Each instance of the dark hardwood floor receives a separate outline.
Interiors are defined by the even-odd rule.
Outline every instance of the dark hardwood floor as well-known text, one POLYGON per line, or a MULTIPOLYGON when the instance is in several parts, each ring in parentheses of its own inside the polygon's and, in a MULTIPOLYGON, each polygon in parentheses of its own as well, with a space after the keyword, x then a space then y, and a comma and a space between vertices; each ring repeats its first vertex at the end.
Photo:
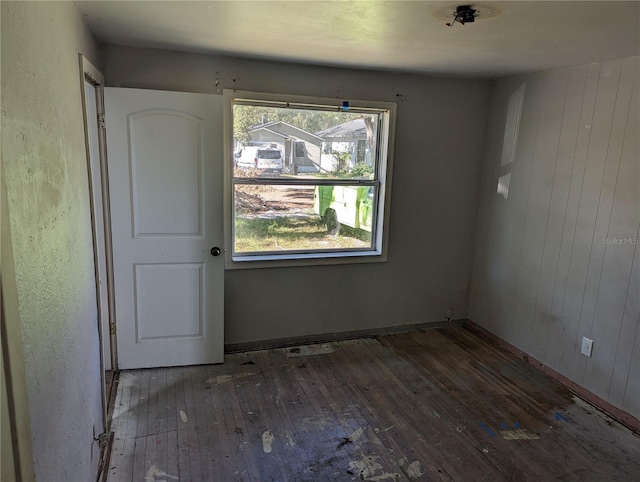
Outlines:
POLYGON ((109 467, 109 481, 271 481, 360 480, 381 481, 404 480, 483 480, 640 481, 640 437, 571 394, 567 389, 469 329, 460 326, 332 343, 333 353, 289 357, 287 348, 228 355, 223 365, 141 370, 121 372, 113 417, 114 444, 109 467))

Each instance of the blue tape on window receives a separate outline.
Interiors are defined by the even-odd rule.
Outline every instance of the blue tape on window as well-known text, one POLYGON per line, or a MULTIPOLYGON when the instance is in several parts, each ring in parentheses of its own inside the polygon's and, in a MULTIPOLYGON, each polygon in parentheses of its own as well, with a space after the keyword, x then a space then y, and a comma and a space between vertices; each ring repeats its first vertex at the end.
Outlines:
POLYGON ((349 102, 347 101, 343 101, 342 106, 342 110, 345 111, 349 110, 349 102))

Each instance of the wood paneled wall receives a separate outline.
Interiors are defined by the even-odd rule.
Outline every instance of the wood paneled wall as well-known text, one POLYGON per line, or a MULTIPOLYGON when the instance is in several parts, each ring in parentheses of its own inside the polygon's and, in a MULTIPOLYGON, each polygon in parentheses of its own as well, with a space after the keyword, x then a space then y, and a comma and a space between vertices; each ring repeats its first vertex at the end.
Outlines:
POLYGON ((640 219, 639 118, 639 56, 627 59, 567 68, 528 76, 498 80, 493 88, 484 162, 470 305, 471 319, 607 401, 639 418, 640 414, 640 253, 638 243, 640 219), (503 145, 514 131, 512 121, 520 117, 513 162, 504 161, 503 145), (583 336, 595 340, 591 359, 579 353, 583 336), (524 94, 521 105, 513 97, 524 84, 524 94), (518 104, 522 111, 513 113, 518 104))

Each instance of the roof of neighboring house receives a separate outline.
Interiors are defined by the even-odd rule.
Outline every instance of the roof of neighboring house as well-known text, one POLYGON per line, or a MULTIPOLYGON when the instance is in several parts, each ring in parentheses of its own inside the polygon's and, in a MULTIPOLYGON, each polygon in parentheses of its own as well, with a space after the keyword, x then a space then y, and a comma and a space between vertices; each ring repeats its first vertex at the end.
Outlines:
POLYGON ((325 139, 338 138, 361 138, 366 137, 366 129, 364 119, 361 118, 353 120, 323 130, 316 133, 316 135, 325 139))
POLYGON ((251 128, 249 132, 252 132, 263 129, 282 136, 285 137, 290 137, 291 135, 287 133, 279 132, 278 127, 285 126, 290 129, 296 131, 305 136, 309 136, 318 140, 322 142, 322 138, 312 133, 282 121, 274 121, 263 124, 257 125, 251 128))
POLYGON ((284 134, 268 128, 262 125, 253 128, 248 132, 255 132, 261 130, 266 131, 280 137, 285 138, 290 137, 286 134, 284 134))

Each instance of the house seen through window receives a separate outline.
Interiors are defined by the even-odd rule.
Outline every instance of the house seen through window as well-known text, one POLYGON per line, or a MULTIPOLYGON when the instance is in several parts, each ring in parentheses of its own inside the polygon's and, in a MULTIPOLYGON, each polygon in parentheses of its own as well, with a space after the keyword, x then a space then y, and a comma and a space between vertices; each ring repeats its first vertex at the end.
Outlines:
POLYGON ((233 138, 231 188, 232 261, 378 256, 382 255, 385 197, 387 193, 390 112, 388 108, 357 106, 345 108, 342 102, 324 103, 314 99, 314 103, 298 103, 246 98, 232 98, 231 105, 233 138))

